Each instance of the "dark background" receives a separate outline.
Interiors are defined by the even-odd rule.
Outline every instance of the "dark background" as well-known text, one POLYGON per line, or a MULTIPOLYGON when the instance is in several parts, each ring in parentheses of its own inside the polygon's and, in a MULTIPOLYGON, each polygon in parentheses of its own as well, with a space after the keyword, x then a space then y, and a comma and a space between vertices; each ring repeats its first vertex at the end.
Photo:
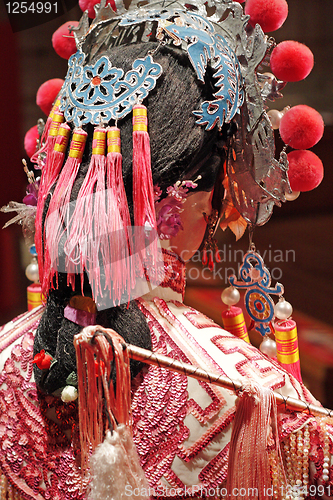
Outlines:
MULTIPOLYGON (((284 251, 291 249, 295 250, 295 262, 282 262, 283 282, 286 291, 285 295, 295 308, 333 325, 333 312, 332 299, 333 295, 332 246, 333 198, 332 194, 333 178, 332 167, 333 137, 333 59, 332 48, 333 34, 332 29, 333 7, 331 0, 289 0, 289 16, 283 27, 272 35, 279 41, 291 39, 306 43, 315 55, 315 68, 305 81, 288 84, 284 91, 284 98, 271 106, 281 110, 285 105, 307 104, 315 108, 322 114, 326 125, 324 137, 312 150, 322 159, 325 169, 324 183, 312 192, 303 194, 296 201, 287 203, 281 208, 275 208, 271 221, 265 226, 256 230, 255 241, 259 250, 263 251, 269 248, 284 251)), ((35 104, 36 90, 46 80, 52 78, 64 78, 67 68, 67 62, 56 55, 51 44, 51 37, 54 31, 67 20, 79 20, 81 12, 77 5, 65 15, 45 24, 13 34, 4 6, 0 1, 0 45, 1 53, 0 108, 1 174, 0 207, 12 200, 21 201, 25 193, 26 179, 20 159, 26 157, 23 147, 24 133, 44 115, 35 104)), ((24 274, 24 269, 28 262, 23 263, 24 248, 20 227, 11 227, 0 232, 0 323, 6 321, 26 309, 26 287, 29 283, 24 274)), ((230 245, 235 249, 247 249, 247 236, 235 244, 231 234, 221 232, 219 236, 220 245, 230 245)), ((1 213, 0 222, 2 226, 9 218, 1 213)), ((208 283, 213 286, 225 286, 226 283, 216 282, 208 283)), ((203 284, 199 280, 189 283, 194 286, 203 284)), ((278 153, 282 146, 277 140, 278 153)))

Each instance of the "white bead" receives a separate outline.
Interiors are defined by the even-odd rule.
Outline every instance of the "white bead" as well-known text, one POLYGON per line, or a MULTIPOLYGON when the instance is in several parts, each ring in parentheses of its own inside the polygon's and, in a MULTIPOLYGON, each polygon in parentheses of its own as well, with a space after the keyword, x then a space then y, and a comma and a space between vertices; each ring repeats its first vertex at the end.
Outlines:
POLYGON ((285 106, 281 112, 282 116, 284 116, 284 115, 290 108, 290 106, 286 106, 286 108, 285 106))
POLYGON ((66 403, 74 401, 78 398, 78 393, 77 389, 73 386, 66 386, 62 391, 61 396, 61 400, 66 403))
POLYGON ((222 302, 227 305, 230 306, 234 305, 238 303, 240 299, 240 295, 239 291, 235 288, 231 286, 223 290, 223 291, 221 295, 222 302))
POLYGON ((292 315, 293 309, 290 303, 288 302, 284 299, 281 299, 274 307, 274 313, 276 318, 283 320, 288 318, 292 315))
POLYGON ((268 112, 267 114, 269 118, 273 129, 275 130, 279 129, 280 123, 283 115, 282 114, 282 113, 277 110, 274 109, 269 111, 268 112))
POLYGON ((293 191, 290 193, 285 193, 285 197, 287 201, 293 201, 297 199, 300 195, 300 192, 298 191, 293 191))
POLYGON ((37 260, 34 259, 27 267, 25 271, 26 276, 30 281, 34 282, 38 282, 39 280, 39 272, 37 260))
POLYGON ((329 480, 329 475, 326 474, 322 476, 323 481, 325 482, 329 480))
POLYGON ((264 354, 270 358, 276 357, 277 353, 276 348, 276 342, 272 339, 268 337, 264 337, 259 347, 260 351, 264 354))

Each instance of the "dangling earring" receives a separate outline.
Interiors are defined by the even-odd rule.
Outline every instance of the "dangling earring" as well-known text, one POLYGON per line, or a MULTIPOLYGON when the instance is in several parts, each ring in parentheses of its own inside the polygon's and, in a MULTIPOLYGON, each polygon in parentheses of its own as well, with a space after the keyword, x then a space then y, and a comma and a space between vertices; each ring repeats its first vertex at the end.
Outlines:
POLYGON ((214 209, 208 217, 204 212, 204 217, 207 224, 207 228, 203 245, 202 256, 202 263, 205 267, 208 264, 209 271, 213 271, 214 267, 214 256, 217 263, 222 262, 218 252, 217 242, 214 236, 219 224, 220 218, 218 210, 214 209))

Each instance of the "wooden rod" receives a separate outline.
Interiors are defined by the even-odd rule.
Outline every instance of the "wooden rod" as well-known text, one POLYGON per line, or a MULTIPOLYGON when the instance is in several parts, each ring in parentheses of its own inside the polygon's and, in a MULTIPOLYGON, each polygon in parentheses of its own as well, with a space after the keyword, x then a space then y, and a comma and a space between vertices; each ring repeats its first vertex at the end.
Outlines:
MULTIPOLYGON (((139 347, 124 343, 124 346, 128 351, 130 358, 136 360, 180 373, 198 380, 207 382, 237 392, 243 389, 243 383, 238 381, 234 381, 229 378, 174 359, 164 355, 155 353, 139 347)), ((302 412, 315 416, 333 417, 333 410, 307 403, 291 397, 285 397, 278 393, 274 392, 276 400, 278 405, 283 405, 288 410, 302 412)))

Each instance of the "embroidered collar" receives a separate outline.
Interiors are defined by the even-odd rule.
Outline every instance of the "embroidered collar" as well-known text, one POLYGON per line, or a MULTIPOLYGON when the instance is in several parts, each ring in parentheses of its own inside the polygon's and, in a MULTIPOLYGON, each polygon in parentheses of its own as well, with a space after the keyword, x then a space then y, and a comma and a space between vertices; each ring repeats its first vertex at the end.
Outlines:
POLYGON ((170 300, 178 300, 182 301, 184 299, 186 280, 186 269, 185 262, 176 254, 166 249, 162 248, 162 250, 164 261, 164 270, 165 274, 164 279, 160 285, 142 297, 146 300, 150 300, 155 297, 161 298, 167 301, 170 300))

